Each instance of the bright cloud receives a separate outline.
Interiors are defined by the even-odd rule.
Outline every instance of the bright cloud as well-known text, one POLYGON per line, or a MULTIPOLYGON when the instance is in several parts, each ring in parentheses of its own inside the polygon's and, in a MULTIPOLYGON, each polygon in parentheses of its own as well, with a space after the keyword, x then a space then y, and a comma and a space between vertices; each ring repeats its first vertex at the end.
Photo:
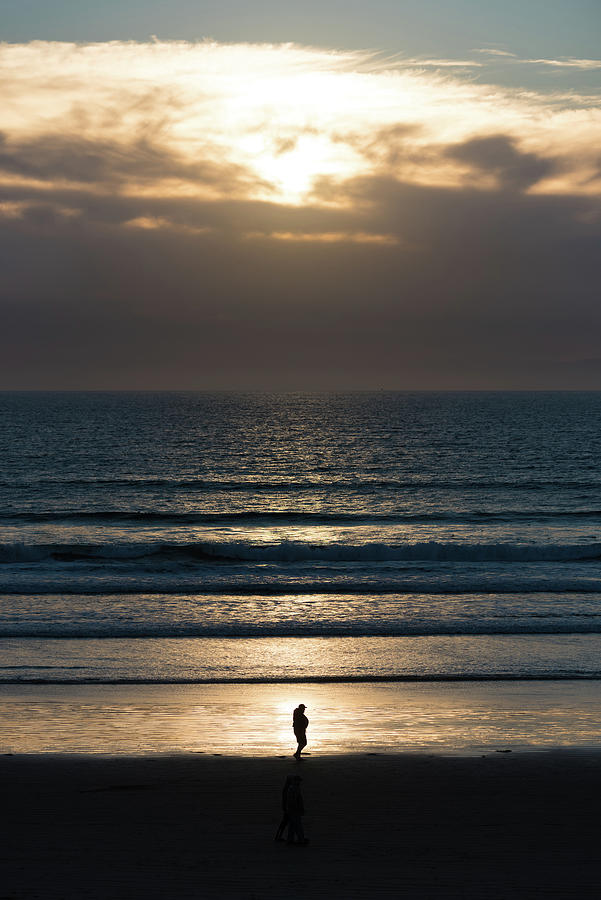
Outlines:
POLYGON ((495 48, 479 48, 474 51, 492 57, 496 57, 510 63, 528 65, 545 66, 557 68, 567 68, 585 70, 595 70, 601 68, 601 60, 597 59, 578 58, 568 57, 561 57, 557 59, 543 58, 521 58, 511 51, 495 48))
POLYGON ((563 57, 559 59, 538 59, 524 60, 524 62, 533 64, 550 66, 558 68, 572 68, 586 70, 590 70, 601 69, 601 60, 593 59, 583 59, 563 57))
MULTIPOLYGON (((294 205, 333 203, 314 186, 382 174, 408 184, 447 187, 509 188, 541 193, 591 194, 600 191, 598 148, 601 144, 601 98, 519 91, 474 82, 462 69, 482 62, 433 60, 384 60, 369 53, 329 51, 292 45, 230 45, 158 41, 149 43, 119 42, 81 45, 38 41, 25 45, 0 45, 0 91, 4 100, 0 114, 0 185, 7 194, 3 215, 13 215, 29 190, 33 203, 43 194, 61 193, 61 207, 76 208, 68 199, 69 192, 147 198, 243 199, 294 205), (515 176, 526 169, 529 177, 515 176)), ((592 60, 569 60, 555 64, 591 66, 592 60)), ((153 229, 169 221, 166 216, 153 216, 153 229)), ((128 222, 147 219, 143 209, 128 222)))

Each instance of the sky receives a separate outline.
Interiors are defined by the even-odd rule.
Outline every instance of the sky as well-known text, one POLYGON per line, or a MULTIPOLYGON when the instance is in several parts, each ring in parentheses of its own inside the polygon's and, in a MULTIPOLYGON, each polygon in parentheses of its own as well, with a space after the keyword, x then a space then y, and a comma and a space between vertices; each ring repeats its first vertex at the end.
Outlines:
POLYGON ((367 4, 336 0, 300 4, 131 0, 104 3, 22 0, 0 10, 0 389, 601 389, 601 4, 595 2, 382 0, 367 4))

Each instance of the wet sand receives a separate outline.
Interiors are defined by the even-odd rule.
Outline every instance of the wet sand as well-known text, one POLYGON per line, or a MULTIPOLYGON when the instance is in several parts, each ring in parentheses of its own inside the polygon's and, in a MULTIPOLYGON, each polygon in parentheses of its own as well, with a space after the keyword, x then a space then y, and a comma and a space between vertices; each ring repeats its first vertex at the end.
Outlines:
POLYGON ((528 753, 494 752, 469 757, 408 754, 309 756, 298 765, 290 758, 249 758, 189 754, 174 756, 17 755, 0 757, 4 832, 0 851, 2 872, 0 898, 82 900, 86 898, 246 898, 250 900, 383 897, 436 898, 598 897, 601 872, 599 860, 601 777, 601 752, 572 750, 528 753), (309 845, 290 847, 272 840, 280 817, 280 790, 286 774, 302 773, 309 845))
POLYGON ((114 754, 205 752, 211 754, 273 757, 293 752, 292 711, 301 701, 307 706, 309 749, 318 757, 344 753, 393 752, 479 754, 502 747, 514 750, 597 747, 600 743, 601 681, 558 681, 325 684, 194 684, 0 685, 0 753, 97 753, 114 754))

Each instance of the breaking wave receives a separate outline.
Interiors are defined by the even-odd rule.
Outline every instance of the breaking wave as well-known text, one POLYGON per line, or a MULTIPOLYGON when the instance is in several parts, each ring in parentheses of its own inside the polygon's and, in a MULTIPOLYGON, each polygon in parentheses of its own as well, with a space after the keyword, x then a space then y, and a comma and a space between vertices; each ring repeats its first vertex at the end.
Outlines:
POLYGON ((125 562, 143 559, 173 563, 178 561, 260 563, 320 563, 443 562, 479 563, 552 562, 596 561, 601 559, 601 543, 579 544, 565 544, 457 543, 432 541, 411 543, 312 543, 297 541, 283 541, 275 543, 261 543, 249 541, 204 541, 184 542, 122 541, 89 544, 79 543, 57 543, 39 544, 11 543, 0 545, 0 564, 27 564, 50 560, 68 563, 92 561, 125 562))

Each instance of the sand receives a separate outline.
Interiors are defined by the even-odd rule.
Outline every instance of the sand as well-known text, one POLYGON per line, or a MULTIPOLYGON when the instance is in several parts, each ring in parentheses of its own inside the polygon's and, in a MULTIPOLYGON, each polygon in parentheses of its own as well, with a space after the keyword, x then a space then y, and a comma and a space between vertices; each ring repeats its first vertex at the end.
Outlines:
POLYGON ((446 898, 597 897, 599 893, 599 799, 601 795, 601 752, 571 750, 533 753, 495 752, 469 757, 398 754, 309 757, 297 765, 291 758, 245 758, 197 754, 114 757, 86 755, 17 755, 0 757, 4 834, 0 848, 2 872, 0 898, 60 898, 64 900, 91 898, 243 898, 261 900, 272 898, 446 898), (272 841, 280 816, 280 792, 285 775, 301 771, 309 846, 289 846, 272 841))
POLYGON ((332 754, 407 751, 418 753, 482 753, 502 747, 518 750, 598 746, 601 703, 601 680, 511 682, 316 684, 79 684, 68 685, 0 684, 0 752, 22 753, 196 753, 271 757, 292 753, 295 743, 291 725, 292 711, 301 701, 307 706, 309 748, 318 758, 332 754))

